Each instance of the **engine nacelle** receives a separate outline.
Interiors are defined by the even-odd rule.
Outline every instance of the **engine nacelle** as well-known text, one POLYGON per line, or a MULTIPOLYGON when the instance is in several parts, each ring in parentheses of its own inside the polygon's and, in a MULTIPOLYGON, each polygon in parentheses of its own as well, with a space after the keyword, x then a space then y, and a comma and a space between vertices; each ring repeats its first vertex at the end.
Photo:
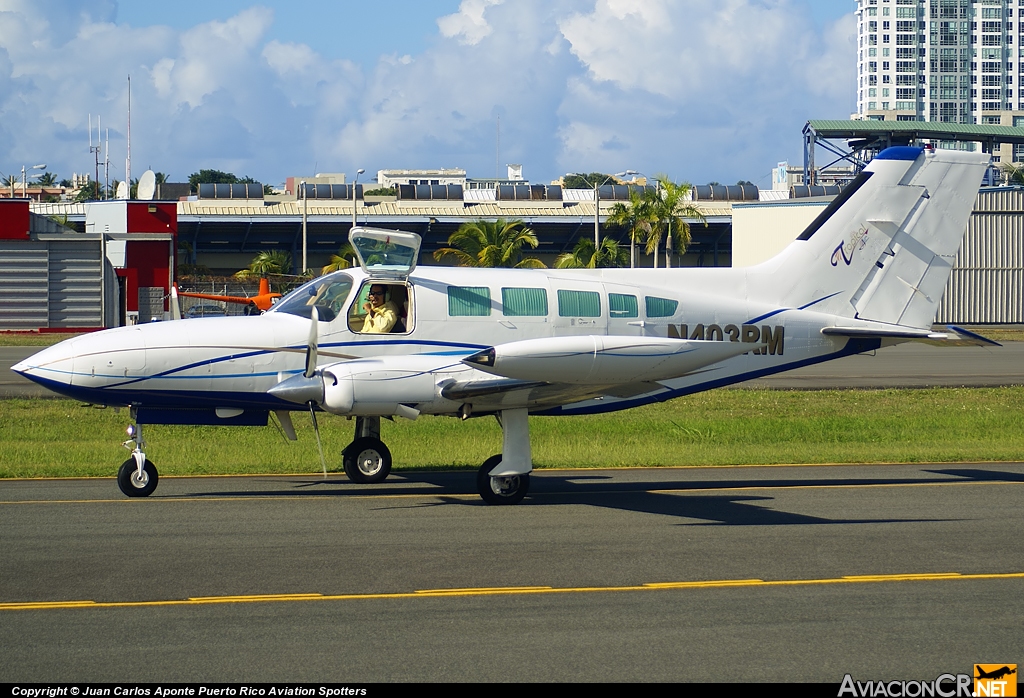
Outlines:
POLYGON ((689 372, 747 352, 753 348, 750 344, 655 337, 595 336, 568 336, 523 340, 495 346, 464 359, 464 363, 494 375, 522 380, 591 385, 665 380, 681 376, 689 372))
POLYGON ((324 397, 321 405, 324 410, 338 415, 383 416, 406 414, 407 410, 403 405, 431 402, 437 396, 436 377, 432 372, 407 368, 399 368, 377 360, 357 360, 333 365, 323 369, 324 397))

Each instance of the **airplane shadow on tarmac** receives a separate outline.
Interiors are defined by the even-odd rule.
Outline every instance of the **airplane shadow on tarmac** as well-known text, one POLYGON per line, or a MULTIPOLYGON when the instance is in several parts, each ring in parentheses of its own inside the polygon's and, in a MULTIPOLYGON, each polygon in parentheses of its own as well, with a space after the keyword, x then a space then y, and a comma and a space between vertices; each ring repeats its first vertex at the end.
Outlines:
MULTIPOLYGON (((833 519, 776 510, 761 504, 773 501, 773 496, 746 494, 729 494, 728 490, 783 490, 793 488, 840 486, 864 486, 966 482, 1024 482, 1024 474, 976 468, 924 469, 934 477, 887 478, 777 479, 617 482, 608 475, 575 473, 568 474, 536 472, 531 479, 531 492, 519 506, 587 505, 706 521, 689 525, 773 526, 872 523, 902 523, 952 520, 940 518, 918 519, 833 519)), ((344 481, 298 477, 291 481, 292 487, 258 492, 261 497, 292 497, 420 495, 437 497, 438 502, 398 504, 394 506, 416 508, 430 506, 488 506, 475 497, 475 475, 471 472, 406 472, 392 475, 388 482, 376 485, 361 485, 344 481)), ((182 495, 189 497, 253 497, 254 491, 217 491, 182 495)))

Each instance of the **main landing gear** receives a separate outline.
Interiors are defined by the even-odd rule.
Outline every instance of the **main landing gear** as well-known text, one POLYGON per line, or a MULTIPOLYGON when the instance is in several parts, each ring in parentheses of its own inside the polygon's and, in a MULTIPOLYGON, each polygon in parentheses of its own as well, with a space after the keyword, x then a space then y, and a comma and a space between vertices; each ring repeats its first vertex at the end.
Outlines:
POLYGON ((117 479, 119 489, 128 497, 147 497, 155 490, 158 484, 158 472, 152 462, 147 459, 144 451, 145 447, 141 425, 137 423, 137 413, 136 408, 132 407, 130 413, 134 424, 130 424, 127 429, 128 438, 122 445, 131 451, 131 457, 122 464, 119 469, 117 479))
POLYGON ((380 417, 356 417, 355 435, 353 440, 342 452, 344 470, 349 479, 359 484, 371 484, 384 481, 390 472, 392 464, 391 452, 380 438, 380 417))
POLYGON ((477 491, 487 504, 516 504, 522 501, 529 489, 532 463, 527 416, 527 408, 500 411, 498 417, 503 433, 503 449, 502 454, 492 456, 483 463, 477 474, 477 491))

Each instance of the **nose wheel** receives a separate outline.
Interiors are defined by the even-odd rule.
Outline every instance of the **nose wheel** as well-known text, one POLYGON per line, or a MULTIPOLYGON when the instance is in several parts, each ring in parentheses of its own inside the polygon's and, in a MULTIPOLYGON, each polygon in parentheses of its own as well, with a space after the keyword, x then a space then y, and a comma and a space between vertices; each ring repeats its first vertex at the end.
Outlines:
POLYGON ((119 468, 117 479, 119 489, 128 497, 147 497, 156 489, 158 482, 158 473, 154 465, 148 459, 144 460, 143 469, 139 469, 134 458, 129 458, 119 468))
POLYGON ((147 497, 155 490, 158 484, 158 471, 151 461, 146 458, 145 451, 145 442, 143 438, 141 425, 137 423, 137 412, 136 407, 131 407, 131 417, 136 423, 128 426, 126 430, 129 438, 121 444, 131 451, 131 457, 122 463, 118 471, 117 480, 119 489, 128 497, 147 497))

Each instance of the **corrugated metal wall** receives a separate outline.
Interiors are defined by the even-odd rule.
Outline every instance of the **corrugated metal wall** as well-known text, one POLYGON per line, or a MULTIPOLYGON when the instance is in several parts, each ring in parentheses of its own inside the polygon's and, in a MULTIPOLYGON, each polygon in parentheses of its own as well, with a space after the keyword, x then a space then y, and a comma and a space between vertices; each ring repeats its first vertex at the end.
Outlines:
POLYGON ((49 241, 49 327, 99 327, 103 325, 102 310, 102 259, 99 241, 49 241))
POLYGON ((78 327, 103 327, 102 308, 102 253, 99 238, 84 240, 0 241, 0 330, 33 330, 41 328, 78 327))
POLYGON ((48 310, 48 251, 46 243, 3 240, 0 244, 0 330, 36 329, 47 326, 48 310))
POLYGON ((936 323, 981 324, 1024 323, 1024 190, 1018 189, 980 192, 976 201, 974 210, 969 220, 966 234, 939 307, 936 323))

